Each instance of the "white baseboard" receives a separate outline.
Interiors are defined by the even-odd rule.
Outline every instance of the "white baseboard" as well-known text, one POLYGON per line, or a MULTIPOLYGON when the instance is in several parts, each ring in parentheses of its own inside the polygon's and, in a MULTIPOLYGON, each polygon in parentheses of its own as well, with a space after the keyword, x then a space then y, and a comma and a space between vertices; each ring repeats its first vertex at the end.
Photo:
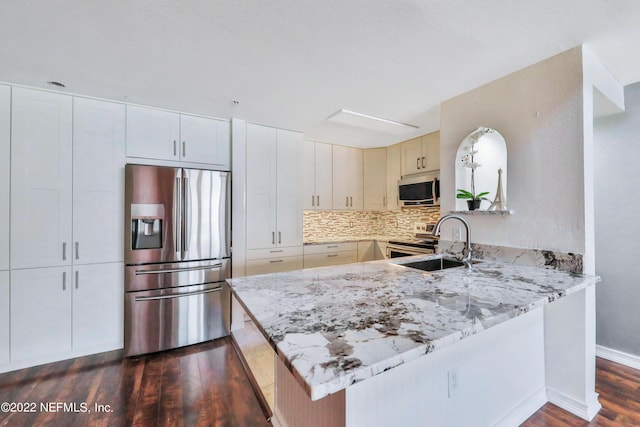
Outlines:
POLYGON ((596 356, 621 364, 635 369, 640 370, 640 356, 638 356, 622 352, 617 350, 602 346, 596 344, 596 356))
POLYGON ((588 402, 579 401, 555 390, 547 388, 548 401, 563 409, 564 409, 585 420, 591 421, 602 407, 597 398, 598 394, 594 392, 588 402))
POLYGON ((273 410, 273 414, 270 420, 271 424, 275 427, 287 427, 287 424, 283 421, 281 416, 279 416, 279 412, 276 407, 273 410))
POLYGON ((0 373, 4 373, 21 369, 28 368, 69 359, 73 358, 86 356, 104 352, 123 349, 123 345, 122 341, 113 343, 105 344, 83 349, 60 353, 46 356, 23 360, 12 361, 4 364, 0 364, 0 373))
POLYGON ((547 403, 548 399, 545 386, 543 387, 520 404, 493 426, 496 427, 510 427, 520 425, 545 404, 547 403))

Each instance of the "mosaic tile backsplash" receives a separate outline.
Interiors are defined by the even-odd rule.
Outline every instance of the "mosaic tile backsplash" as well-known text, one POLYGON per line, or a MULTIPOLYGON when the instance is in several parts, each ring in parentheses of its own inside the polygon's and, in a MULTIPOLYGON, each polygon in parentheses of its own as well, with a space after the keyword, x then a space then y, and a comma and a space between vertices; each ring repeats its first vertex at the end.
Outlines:
MULTIPOLYGON (((399 211, 304 211, 303 218, 303 225, 304 243, 310 243, 324 241, 337 241, 360 237, 381 236, 395 237, 399 239, 414 237, 414 222, 437 222, 440 215, 439 207, 417 207, 415 208, 405 208, 399 211)), ((582 254, 567 253, 538 249, 528 249, 472 243, 472 249, 474 258, 500 261, 522 265, 536 266, 575 273, 583 273, 583 258, 582 254)), ((441 240, 439 251, 459 257, 465 242, 452 242, 441 240)))
POLYGON ((303 211, 303 236, 304 242, 339 240, 355 236, 390 236, 410 238, 414 236, 414 222, 436 222, 440 215, 440 207, 417 207, 413 208, 404 208, 398 211, 303 211))

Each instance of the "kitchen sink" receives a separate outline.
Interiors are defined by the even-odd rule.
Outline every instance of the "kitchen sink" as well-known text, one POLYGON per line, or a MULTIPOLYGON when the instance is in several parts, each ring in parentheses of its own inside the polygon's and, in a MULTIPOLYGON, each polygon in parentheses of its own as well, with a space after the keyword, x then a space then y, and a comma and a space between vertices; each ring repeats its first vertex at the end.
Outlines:
MULTIPOLYGON (((407 267, 417 269, 425 271, 437 271, 452 268, 460 267, 464 265, 464 263, 455 259, 443 258, 438 258, 434 259, 430 259, 421 261, 412 262, 404 264, 399 264, 407 267)), ((477 263, 477 261, 473 261, 472 263, 477 263)))

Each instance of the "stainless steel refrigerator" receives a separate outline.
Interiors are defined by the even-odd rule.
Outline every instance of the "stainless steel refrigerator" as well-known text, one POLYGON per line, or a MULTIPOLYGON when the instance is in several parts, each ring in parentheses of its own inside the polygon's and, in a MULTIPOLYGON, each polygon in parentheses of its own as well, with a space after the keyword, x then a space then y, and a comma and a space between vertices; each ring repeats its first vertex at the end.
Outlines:
POLYGON ((199 343, 229 334, 229 295, 223 281, 230 276, 231 267, 230 234, 230 181, 228 172, 138 165, 125 165, 125 316, 124 347, 126 357, 199 343))

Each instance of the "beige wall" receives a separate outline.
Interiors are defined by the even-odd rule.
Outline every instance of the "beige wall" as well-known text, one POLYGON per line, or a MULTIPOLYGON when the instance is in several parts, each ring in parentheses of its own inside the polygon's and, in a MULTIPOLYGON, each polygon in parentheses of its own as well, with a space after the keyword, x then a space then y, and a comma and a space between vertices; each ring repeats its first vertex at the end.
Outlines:
MULTIPOLYGON (((473 242, 501 246, 545 249, 584 254, 585 248, 585 222, 584 190, 582 49, 578 47, 570 50, 444 102, 441 106, 441 201, 443 213, 455 209, 455 186, 454 167, 458 146, 464 137, 479 126, 488 126, 498 129, 505 137, 508 151, 508 186, 507 203, 515 214, 503 216, 467 216, 472 228, 473 242)), ((443 229, 443 236, 452 235, 448 229, 443 229)))

